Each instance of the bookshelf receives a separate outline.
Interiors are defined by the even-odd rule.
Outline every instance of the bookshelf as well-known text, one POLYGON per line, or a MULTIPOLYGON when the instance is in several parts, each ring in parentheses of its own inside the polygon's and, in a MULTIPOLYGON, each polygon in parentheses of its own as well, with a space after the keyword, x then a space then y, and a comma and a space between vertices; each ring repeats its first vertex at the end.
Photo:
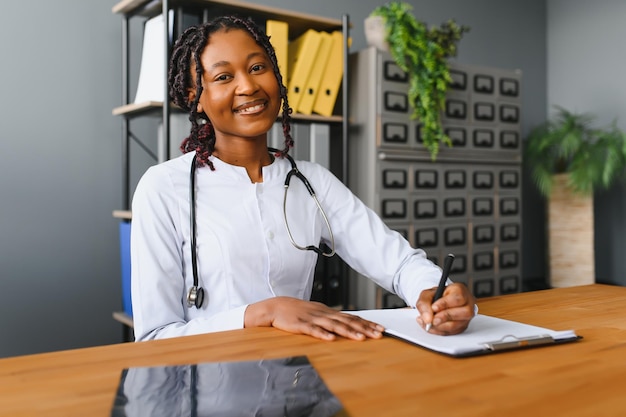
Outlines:
MULTIPOLYGON (((347 80, 349 48, 349 18, 346 14, 340 19, 335 19, 300 13, 242 1, 218 0, 197 0, 193 1, 173 0, 148 1, 144 0, 124 0, 113 6, 112 12, 122 16, 122 104, 112 110, 113 116, 122 116, 123 166, 123 209, 129 209, 131 192, 129 185, 129 145, 131 137, 130 122, 136 117, 161 115, 164 139, 162 156, 169 157, 169 143, 170 139, 169 124, 170 115, 176 108, 159 101, 152 101, 133 103, 130 97, 130 56, 136 52, 132 50, 129 33, 130 25, 136 21, 143 23, 146 19, 160 14, 164 15, 164 28, 170 25, 168 11, 175 10, 173 26, 175 33, 184 27, 183 12, 190 11, 198 16, 200 21, 208 21, 212 15, 235 14, 252 17, 260 26, 269 19, 284 21, 289 24, 289 38, 294 39, 310 29, 321 31, 330 31, 339 30, 343 31, 344 49, 343 65, 344 69, 341 87, 340 106, 343 113, 330 116, 306 115, 296 113, 292 114, 293 120, 338 124, 342 125, 342 159, 340 177, 347 183, 348 170, 347 166, 348 120, 341 115, 347 113, 349 104, 348 99, 348 84, 347 80)), ((163 46, 166 50, 163 65, 167 74, 169 51, 168 30, 164 29, 163 40, 163 46)), ((167 92, 167 80, 163 79, 163 90, 167 92)))
MULTIPOLYGON (((131 42, 130 33, 131 25, 142 24, 151 18, 159 15, 163 16, 163 31, 162 44, 165 60, 161 63, 167 75, 170 48, 169 29, 172 25, 174 39, 188 25, 185 16, 194 15, 198 23, 210 20, 213 16, 233 14, 253 18, 261 28, 267 20, 275 20, 287 22, 289 26, 289 40, 293 40, 310 29, 329 32, 334 31, 341 31, 343 35, 343 73, 335 112, 330 116, 292 114, 292 121, 304 123, 324 123, 334 126, 331 131, 333 146, 340 146, 339 154, 341 160, 336 163, 335 173, 346 185, 348 180, 348 118, 342 115, 348 114, 348 97, 349 33, 350 23, 347 13, 339 19, 329 18, 291 11, 244 1, 226 0, 123 0, 112 6, 112 13, 121 16, 122 94, 122 104, 112 110, 112 115, 122 119, 122 207, 113 211, 113 217, 123 222, 131 222, 132 214, 130 210, 132 191, 130 186, 131 148, 131 140, 138 140, 131 130, 132 121, 140 118, 149 117, 162 124, 162 139, 159 143, 157 163, 170 158, 171 115, 178 110, 175 106, 163 101, 148 101, 136 103, 131 99, 131 85, 138 80, 130 80, 130 57, 140 57, 141 49, 131 42)), ((347 277, 340 287, 342 304, 348 298, 347 277)), ((120 313, 113 316, 128 327, 128 314, 120 313), (123 315, 126 320, 119 320, 123 315)), ((163 97, 168 97, 167 76, 162 81, 163 97)), ((318 286, 338 288, 336 284, 318 283, 318 286)))

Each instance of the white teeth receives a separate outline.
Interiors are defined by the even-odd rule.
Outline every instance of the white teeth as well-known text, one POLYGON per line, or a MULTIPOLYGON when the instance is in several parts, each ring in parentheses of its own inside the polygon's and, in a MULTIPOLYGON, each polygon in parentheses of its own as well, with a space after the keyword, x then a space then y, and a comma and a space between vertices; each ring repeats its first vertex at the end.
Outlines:
POLYGON ((263 104, 259 104, 254 106, 241 109, 236 112, 241 113, 250 113, 255 112, 263 108, 264 106, 263 104))

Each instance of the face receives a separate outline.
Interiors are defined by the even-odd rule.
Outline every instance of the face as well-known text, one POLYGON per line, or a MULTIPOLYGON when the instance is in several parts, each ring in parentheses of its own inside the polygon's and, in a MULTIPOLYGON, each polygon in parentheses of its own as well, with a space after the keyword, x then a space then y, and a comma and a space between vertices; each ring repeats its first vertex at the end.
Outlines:
MULTIPOLYGON (((264 51, 245 30, 238 29, 222 30, 212 34, 200 58, 204 70, 203 79, 203 91, 198 104, 198 111, 206 114, 214 127, 217 142, 222 143, 230 139, 257 139, 265 141, 266 135, 276 120, 281 102, 278 84, 271 61, 264 51)), ((189 93, 193 99, 195 89, 189 93)))

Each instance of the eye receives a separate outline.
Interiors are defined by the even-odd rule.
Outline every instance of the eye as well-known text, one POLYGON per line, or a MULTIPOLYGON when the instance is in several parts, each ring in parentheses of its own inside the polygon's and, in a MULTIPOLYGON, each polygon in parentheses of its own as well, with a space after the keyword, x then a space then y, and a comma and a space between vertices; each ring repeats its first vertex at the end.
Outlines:
POLYGON ((226 74, 219 74, 213 79, 216 81, 226 81, 233 77, 230 76, 232 75, 226 74))
POLYGON ((266 69, 267 68, 265 64, 258 63, 260 64, 255 64, 251 67, 250 72, 252 73, 256 72, 260 72, 266 69))

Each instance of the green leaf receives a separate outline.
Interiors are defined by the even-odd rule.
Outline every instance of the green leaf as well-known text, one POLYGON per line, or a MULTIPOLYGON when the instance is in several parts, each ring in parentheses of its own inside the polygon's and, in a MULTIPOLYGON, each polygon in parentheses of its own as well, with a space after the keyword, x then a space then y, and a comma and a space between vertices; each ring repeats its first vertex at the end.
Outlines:
POLYGON ((626 135, 616 127, 615 122, 610 129, 593 128, 595 117, 590 114, 576 114, 556 105, 557 113, 552 119, 532 129, 527 139, 527 144, 524 154, 524 162, 530 166, 533 180, 539 191, 546 196, 550 195, 552 175, 560 173, 568 173, 568 184, 573 191, 585 195, 591 195, 596 187, 608 188, 620 177, 624 178, 626 166, 626 135))
POLYGON ((422 140, 434 161, 438 155, 440 142, 452 147, 452 141, 444 134, 439 114, 445 105, 445 98, 451 81, 447 59, 456 54, 456 44, 470 28, 466 26, 459 26, 451 19, 439 26, 427 27, 425 23, 416 19, 412 13, 412 6, 406 2, 392 1, 373 9, 371 16, 382 16, 385 21, 387 41, 390 46, 390 54, 398 66, 410 76, 410 84, 408 93, 409 102, 413 109, 411 118, 418 119, 423 124, 422 140))

